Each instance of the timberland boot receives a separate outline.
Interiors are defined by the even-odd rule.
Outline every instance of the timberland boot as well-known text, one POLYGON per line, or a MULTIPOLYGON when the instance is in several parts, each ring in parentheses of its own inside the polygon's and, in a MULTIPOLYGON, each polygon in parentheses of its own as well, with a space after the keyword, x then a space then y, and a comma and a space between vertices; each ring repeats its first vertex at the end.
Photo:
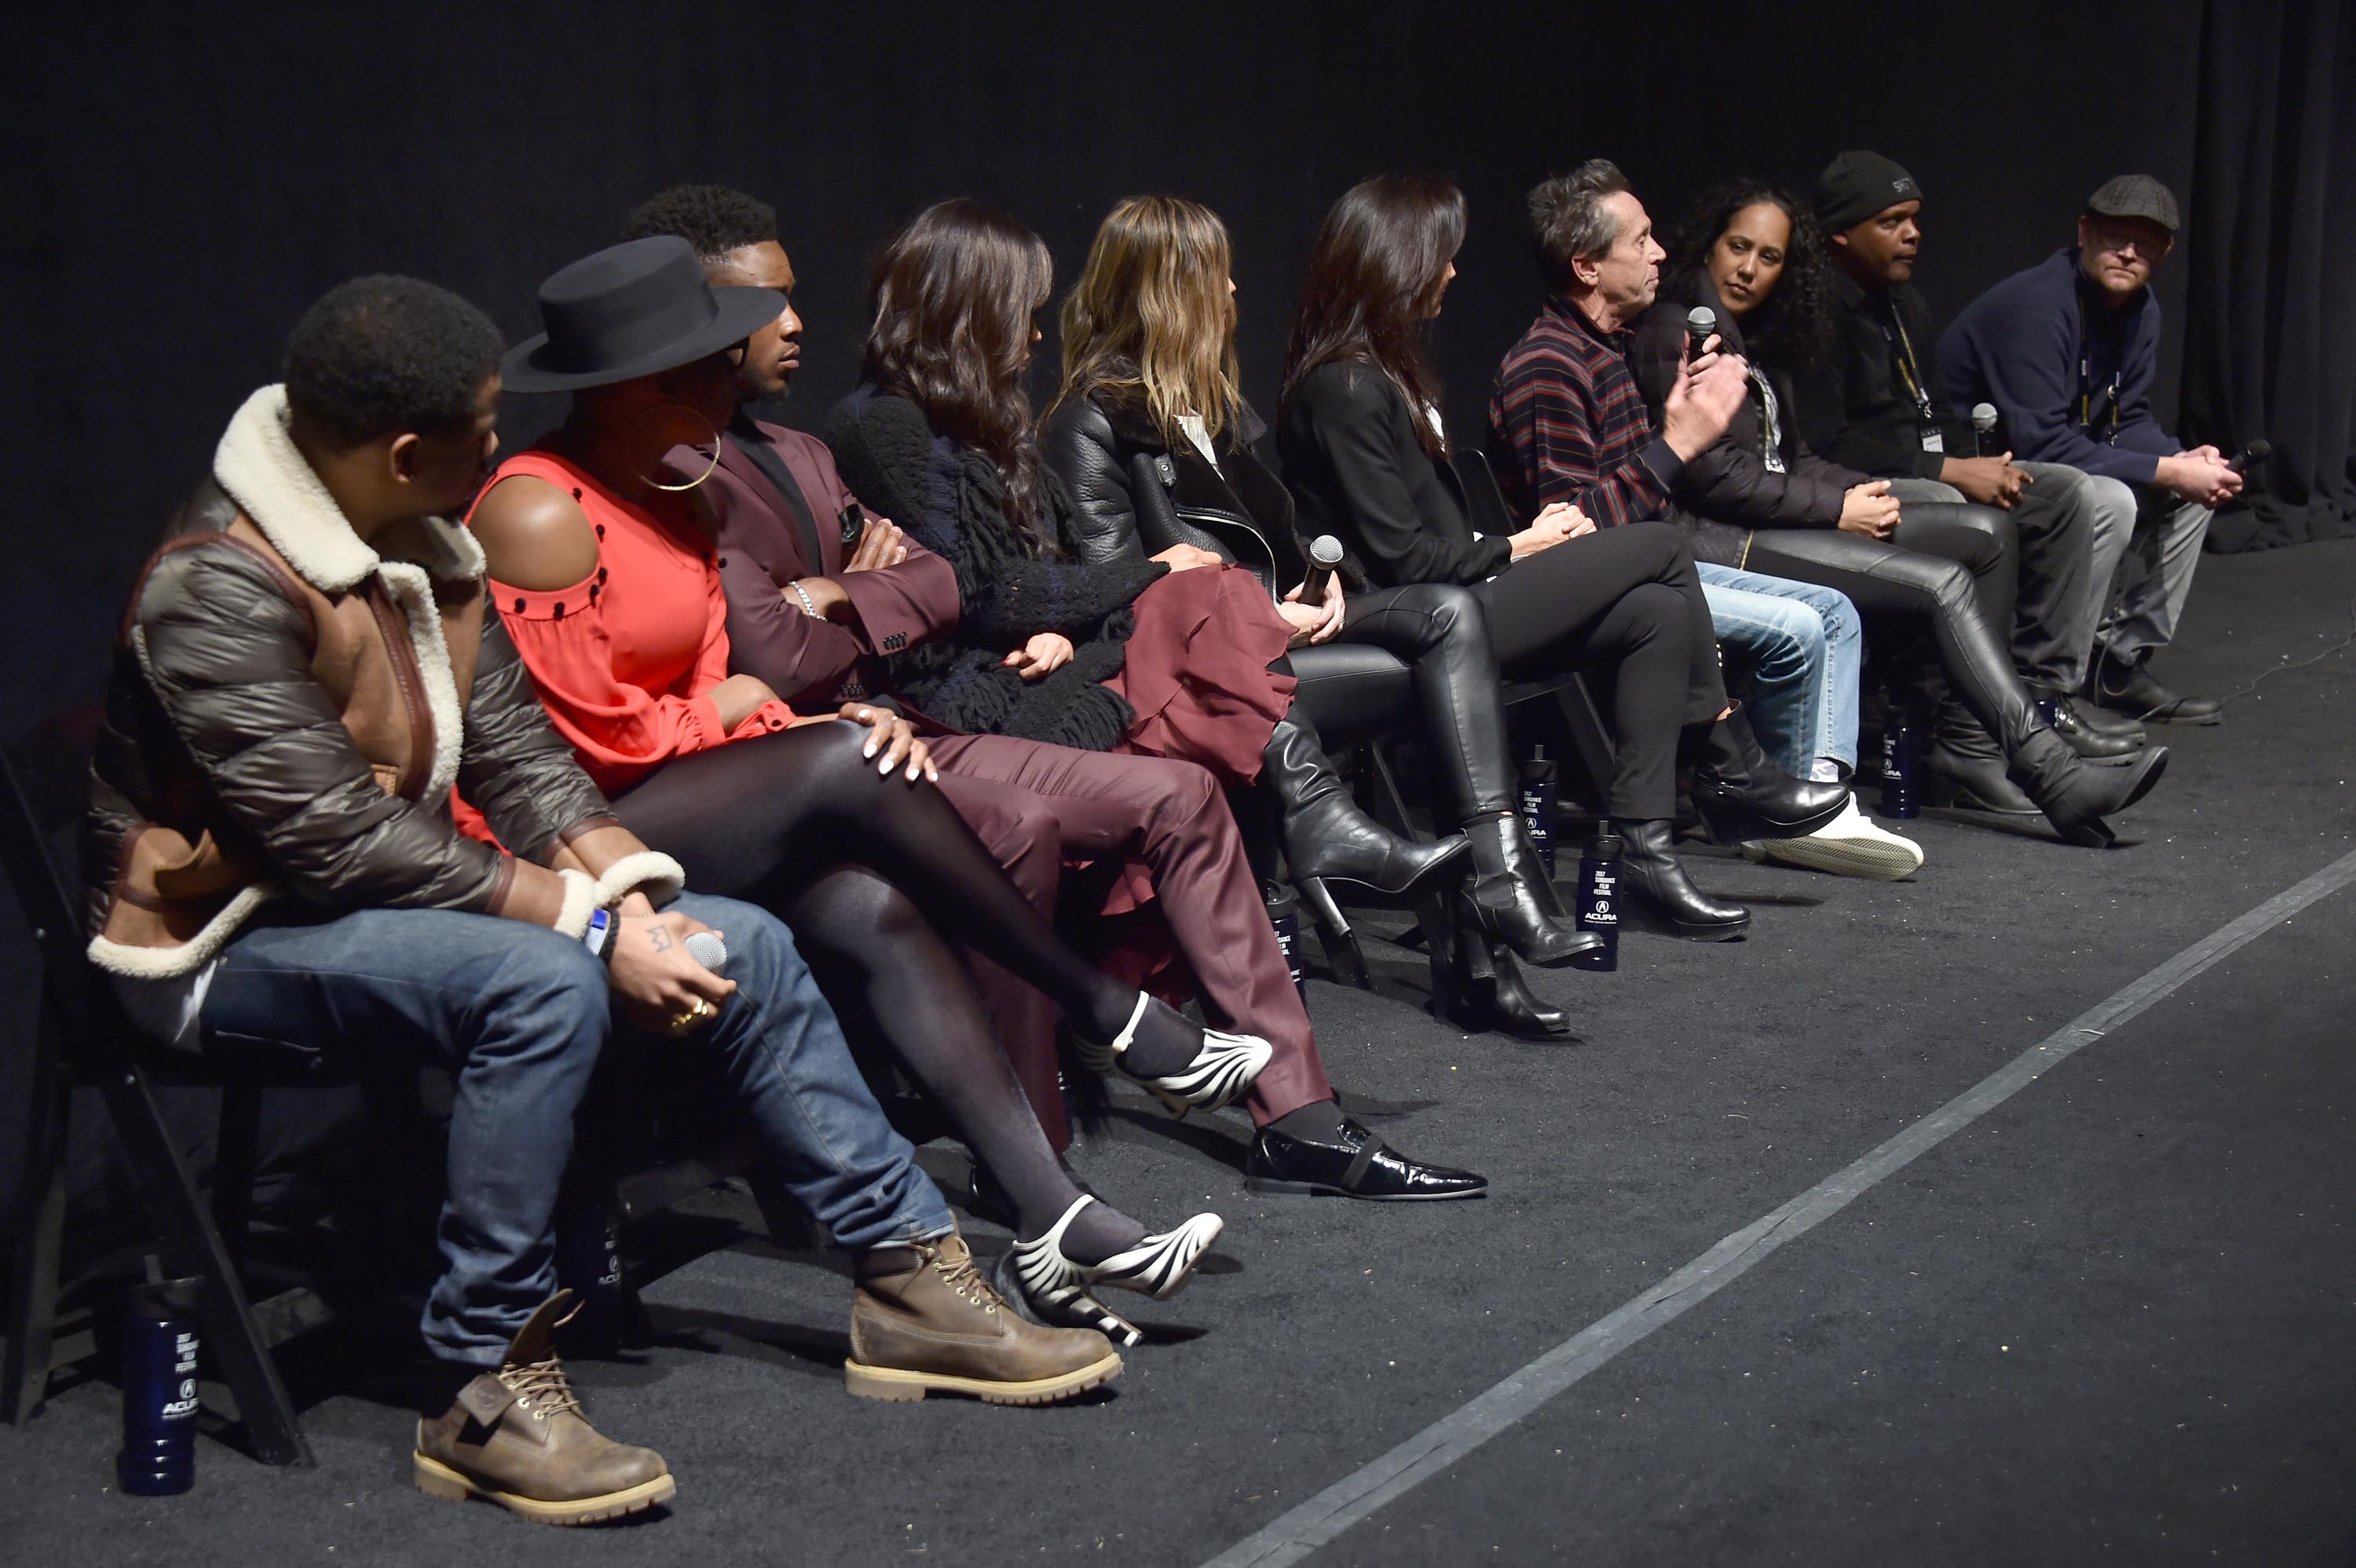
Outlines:
POLYGON ((937 1241, 874 1249, 859 1258, 845 1382, 853 1395, 885 1401, 919 1401, 929 1392, 959 1392, 999 1404, 1044 1404, 1072 1397, 1116 1377, 1123 1363, 1105 1335, 1094 1329, 1054 1328, 1030 1323, 1012 1309, 978 1270, 965 1240, 953 1232, 937 1241))
POLYGON ((571 1315, 572 1292, 561 1290, 537 1310, 510 1342, 499 1370, 473 1377, 441 1415, 420 1420, 413 1460, 414 1484, 429 1496, 454 1501, 482 1496, 536 1523, 580 1525, 634 1513, 673 1498, 676 1484, 664 1460, 651 1450, 614 1443, 589 1425, 552 1346, 552 1330, 571 1315))

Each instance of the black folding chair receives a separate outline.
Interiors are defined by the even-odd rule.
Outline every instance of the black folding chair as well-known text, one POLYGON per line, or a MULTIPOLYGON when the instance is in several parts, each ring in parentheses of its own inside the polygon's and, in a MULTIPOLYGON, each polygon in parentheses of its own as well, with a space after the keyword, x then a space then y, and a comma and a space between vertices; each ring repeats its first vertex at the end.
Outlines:
POLYGON ((251 1452, 273 1465, 310 1465, 312 1455, 241 1278, 238 1261, 247 1231, 262 1091, 273 1087, 316 1087, 337 1083, 323 1056, 227 1063, 152 1044, 123 1014, 111 985, 86 959, 71 835, 84 810, 98 709, 85 707, 62 713, 37 727, 0 761, 0 857, 40 952, 42 972, 5 1367, 0 1369, 0 1413, 13 1425, 30 1420, 43 1402, 56 1345, 66 1200, 66 1143, 70 1095, 77 1087, 95 1088, 106 1107, 168 1273, 201 1280, 198 1299, 205 1342, 235 1398, 251 1452), (219 1151, 211 1205, 205 1203, 158 1108, 155 1090, 166 1084, 220 1091, 219 1151))

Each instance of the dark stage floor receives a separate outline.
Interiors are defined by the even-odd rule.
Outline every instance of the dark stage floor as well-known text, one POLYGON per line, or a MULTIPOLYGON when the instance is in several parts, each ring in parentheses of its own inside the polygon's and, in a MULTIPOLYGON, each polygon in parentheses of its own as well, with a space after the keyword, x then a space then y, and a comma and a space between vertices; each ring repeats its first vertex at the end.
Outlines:
MULTIPOLYGON (((1256 1199, 1240 1189, 1241 1119, 1177 1128, 1141 1108, 1078 1162, 1108 1198, 1151 1220, 1211 1206, 1229 1222, 1213 1265, 1177 1300, 1141 1314, 1163 1331, 1097 1403, 1040 1411, 855 1403, 840 1386, 849 1290, 838 1272, 768 1248, 743 1200, 702 1205, 711 1245, 648 1289, 665 1342, 639 1358, 576 1369, 606 1429, 662 1449, 681 1478, 676 1507, 625 1528, 560 1534, 411 1490, 399 1385, 359 1371, 305 1413, 321 1467, 272 1471, 208 1441, 191 1496, 143 1501, 111 1492, 115 1390, 82 1381, 27 1431, 0 1433, 0 1556, 19 1563, 1210 1562, 1978 1083, 2151 969, 2356 848, 2356 655, 2341 653, 2234 700, 2222 728, 2167 732, 2176 760, 2117 851, 2085 852, 1934 816, 1918 825, 1930 861, 1916 881, 1887 887, 1712 860, 1705 880, 1729 893, 1773 895, 1746 943, 1716 948, 1632 936, 1619 975, 1542 976, 1580 1019, 1585 1042, 1551 1048, 1462 1037, 1399 1000, 1316 986, 1312 1003, 1333 1075, 1403 1147, 1483 1168, 1496 1185, 1484 1203, 1387 1208, 1256 1199)), ((2356 1101, 2356 889, 2340 888, 2266 930, 1646 1338, 1318 1548, 1315 1563, 2346 1563, 2356 1551, 2356 1164, 2349 1148, 2356 1101)), ((2195 690, 2225 690, 2347 632, 2356 545, 2207 560, 2169 678, 2195 690)))

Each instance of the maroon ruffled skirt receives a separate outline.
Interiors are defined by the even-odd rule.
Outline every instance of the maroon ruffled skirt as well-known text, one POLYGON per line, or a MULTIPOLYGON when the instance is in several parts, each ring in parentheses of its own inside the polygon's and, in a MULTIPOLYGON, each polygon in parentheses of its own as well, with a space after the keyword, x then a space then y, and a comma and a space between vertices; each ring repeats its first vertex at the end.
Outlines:
POLYGON ((1257 579, 1243 570, 1231 567, 1171 572, 1134 601, 1135 630, 1127 644, 1124 669, 1105 684, 1129 700, 1137 712, 1118 751, 1194 762, 1209 769, 1224 784, 1249 784, 1258 778, 1272 729, 1291 708, 1296 680, 1268 667, 1287 651, 1291 631, 1257 579))

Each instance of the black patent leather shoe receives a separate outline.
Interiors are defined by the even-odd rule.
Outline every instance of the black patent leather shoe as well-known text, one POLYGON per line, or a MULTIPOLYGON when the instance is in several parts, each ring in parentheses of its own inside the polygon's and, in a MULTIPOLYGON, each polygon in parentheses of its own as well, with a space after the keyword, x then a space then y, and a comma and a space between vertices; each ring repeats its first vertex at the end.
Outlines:
POLYGON ((1398 1153, 1353 1119, 1344 1117, 1339 1145, 1297 1139, 1268 1127, 1258 1132, 1246 1170, 1245 1185, 1248 1190, 1269 1194, 1331 1195, 1380 1201, 1440 1200, 1472 1198, 1486 1191, 1488 1179, 1469 1171, 1421 1163, 1398 1153))

